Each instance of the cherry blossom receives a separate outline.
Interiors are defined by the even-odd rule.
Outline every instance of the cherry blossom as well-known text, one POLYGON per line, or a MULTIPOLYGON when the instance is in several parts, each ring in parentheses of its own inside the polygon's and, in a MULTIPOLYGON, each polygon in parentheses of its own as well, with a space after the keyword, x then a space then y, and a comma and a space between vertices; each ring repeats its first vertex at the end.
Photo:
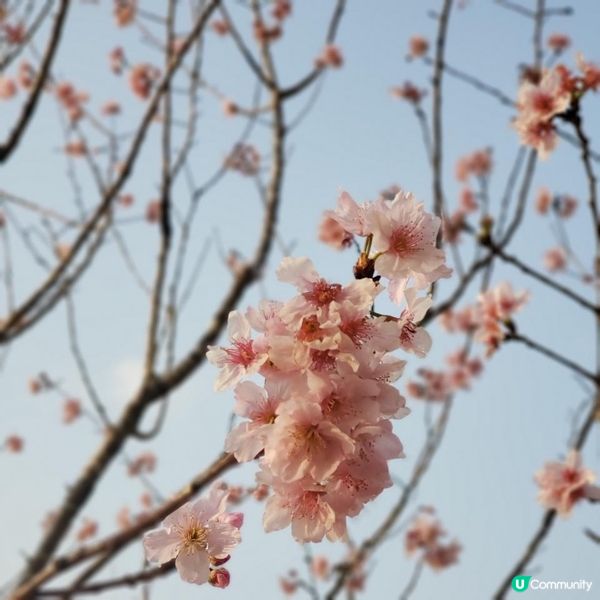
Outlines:
POLYGON ((235 310, 228 316, 228 336, 231 343, 229 347, 208 346, 207 358, 211 363, 221 368, 221 373, 215 384, 215 390, 221 390, 233 386, 243 377, 257 372, 268 357, 261 342, 255 342, 250 338, 251 328, 247 318, 235 310))
POLYGON ((171 514, 162 522, 161 527, 145 534, 143 540, 147 560, 162 565, 174 559, 176 568, 183 581, 198 584, 210 582, 218 587, 226 587, 230 578, 222 572, 212 575, 211 564, 228 557, 240 541, 239 519, 232 522, 226 510, 228 493, 214 485, 207 496, 185 504, 171 514))
POLYGON ((595 476, 593 472, 582 466, 580 453, 572 449, 564 462, 548 462, 534 477, 540 489, 538 497, 539 502, 546 508, 556 510, 561 517, 568 517, 574 504, 586 497, 586 487, 595 481, 595 476))

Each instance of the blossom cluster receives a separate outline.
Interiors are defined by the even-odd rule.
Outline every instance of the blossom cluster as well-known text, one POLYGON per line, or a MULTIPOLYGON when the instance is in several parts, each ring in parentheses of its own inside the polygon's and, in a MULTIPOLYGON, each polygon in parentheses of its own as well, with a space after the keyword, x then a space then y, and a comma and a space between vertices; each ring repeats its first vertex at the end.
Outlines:
POLYGON ((407 530, 405 538, 405 548, 409 556, 420 551, 423 562, 435 570, 440 570, 458 562, 458 557, 462 548, 457 541, 446 542, 442 541, 446 534, 439 521, 434 518, 434 510, 428 507, 420 512, 407 530))
POLYGON ((529 296, 527 292, 515 292, 509 283, 504 282, 491 289, 479 295, 477 303, 473 305, 469 305, 459 310, 450 309, 441 314, 440 322, 446 331, 453 332, 474 333, 474 338, 485 345, 487 349, 487 356, 491 355, 500 345, 507 335, 507 328, 512 327, 512 316, 522 308, 527 301, 529 296))
POLYGON ((536 474, 535 479, 539 487, 538 501, 546 508, 554 510, 562 517, 567 517, 576 503, 585 498, 596 501, 600 501, 600 488, 593 484, 596 478, 594 473, 583 466, 579 452, 571 450, 564 462, 549 462, 536 474))
POLYGON ((206 358, 221 369, 214 389, 235 388, 235 413, 246 420, 230 432, 225 447, 240 461, 260 460, 257 481, 269 485, 273 493, 267 501, 264 518, 265 530, 272 531, 291 525, 293 537, 301 541, 337 540, 346 537, 346 518, 358 515, 366 504, 391 485, 388 460, 403 456, 402 444, 393 432, 391 420, 408 414, 404 399, 392 384, 402 373, 406 362, 390 354, 399 348, 424 357, 432 343, 429 336, 418 324, 431 304, 431 298, 417 291, 450 272, 444 264, 444 252, 435 246, 441 220, 425 212, 412 196, 401 192, 391 201, 358 204, 347 194, 342 194, 337 209, 328 215, 353 236, 367 238, 355 268, 355 280, 345 285, 322 278, 309 259, 285 257, 277 272, 279 280, 296 286, 297 294, 287 302, 266 301, 242 314, 234 310, 228 318, 229 347, 210 347, 206 358), (381 276, 387 277, 392 299, 404 307, 399 316, 378 315, 373 308, 376 297, 383 291, 381 276), (253 375, 263 376, 263 384, 240 380, 253 375))
POLYGON ((563 65, 558 65, 551 69, 547 69, 542 72, 529 71, 521 84, 517 101, 518 115, 513 123, 523 143, 536 149, 541 158, 546 158, 556 146, 557 136, 555 121, 557 116, 568 117, 567 111, 579 102, 580 97, 589 90, 597 91, 600 86, 600 67, 584 60, 582 56, 578 55, 576 64, 581 74, 576 74, 563 65))
POLYGON ((406 387, 407 393, 412 397, 426 401, 441 402, 448 400, 456 391, 470 389, 471 381, 480 374, 483 369, 482 361, 477 357, 470 357, 463 349, 451 354, 446 358, 447 368, 442 370, 437 370, 422 368, 417 371, 420 381, 409 381, 406 387))

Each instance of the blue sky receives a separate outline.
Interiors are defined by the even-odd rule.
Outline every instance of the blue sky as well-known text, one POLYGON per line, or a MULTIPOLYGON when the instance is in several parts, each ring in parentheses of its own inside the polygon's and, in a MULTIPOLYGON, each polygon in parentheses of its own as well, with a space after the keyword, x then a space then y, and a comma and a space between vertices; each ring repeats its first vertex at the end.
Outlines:
MULTIPOLYGON (((457 396, 446 437, 407 514, 422 503, 435 505, 446 529, 464 545, 459 566, 439 574, 425 573, 414 598, 460 597, 474 600, 489 597, 521 552, 542 516, 531 475, 546 461, 564 453, 573 415, 587 396, 572 374, 523 348, 511 345, 497 353, 471 392, 457 396)), ((344 68, 328 75, 314 110, 290 137, 280 225, 281 238, 296 242, 296 254, 310 256, 325 275, 339 280, 350 276, 351 255, 336 253, 318 244, 315 231, 321 211, 332 207, 341 188, 360 200, 373 199, 380 190, 395 182, 430 204, 431 179, 417 124, 409 107, 389 97, 389 88, 409 78, 425 87, 430 75, 427 66, 404 61, 409 36, 419 32, 432 39, 436 23, 428 14, 439 2, 408 0, 349 1, 338 38, 345 57, 344 68)), ((29 396, 26 381, 43 369, 76 395, 84 395, 68 346, 64 305, 59 307, 41 325, 16 342, 0 375, 0 438, 14 431, 27 437, 27 451, 19 456, 0 454, 0 510, 0 582, 10 578, 36 543, 44 513, 57 504, 99 441, 92 424, 83 421, 67 429, 60 424, 60 401, 51 395, 29 396)), ((132 391, 143 353, 147 303, 110 239, 75 292, 82 345, 109 411, 117 416, 132 391)), ((126 447, 130 456, 149 448, 161 456, 153 480, 165 494, 179 487, 220 452, 232 404, 232 393, 213 393, 214 369, 208 365, 173 395, 167 423, 161 436, 145 446, 133 441, 126 447)), ((124 45, 133 62, 155 59, 135 29, 115 30, 108 1, 74 4, 54 74, 89 92, 91 108, 114 96, 124 104, 117 130, 130 131, 144 105, 130 95, 124 81, 108 73, 106 54, 116 45, 124 45)), ((515 95, 517 64, 531 59, 532 22, 490 2, 473 0, 451 15, 447 60, 515 95)), ((451 207, 460 191, 453 175, 455 159, 475 149, 492 145, 495 165, 491 183, 492 208, 497 206, 518 147, 509 109, 457 82, 447 78, 444 94, 444 186, 451 207)), ((155 584, 152 598, 281 598, 276 578, 302 562, 302 549, 286 531, 265 535, 261 527, 262 506, 248 502, 242 543, 231 562, 232 584, 227 592, 189 586, 174 577, 155 584)), ((61 133, 55 104, 47 95, 17 156, 3 170, 0 188, 73 214, 73 193, 65 174, 65 158, 57 149, 61 133)), ((515 287, 531 290, 531 302, 516 319, 523 332, 592 369, 595 361, 592 319, 568 302, 501 265, 494 272, 494 281, 509 279, 515 287)), ((260 201, 250 183, 233 172, 202 203, 192 242, 192 255, 218 230, 226 245, 251 255, 260 221, 260 201)), ((533 565, 547 579, 597 579, 598 548, 581 534, 584 527, 599 529, 598 508, 579 506, 570 520, 559 520, 533 565)), ((333 1, 296 4, 284 38, 275 48, 277 65, 287 82, 303 75, 320 49, 333 1)), ((244 126, 243 118, 224 120, 218 102, 208 95, 202 98, 198 144, 189 167, 199 184, 215 171, 244 126)), ((178 350, 183 355, 208 323, 230 277, 212 248, 182 322, 178 350)), ((253 85, 230 40, 210 36, 205 47, 205 78, 243 106, 251 102, 253 85)), ((80 514, 97 517, 103 534, 114 530, 116 512, 125 504, 135 507, 142 489, 118 460, 102 480, 97 495, 80 514)), ((398 537, 385 544, 372 562, 367 598, 397 598, 414 568, 398 537)), ((584 199, 586 184, 576 152, 562 141, 557 151, 536 170, 533 192, 541 185, 584 199)), ((579 1, 572 17, 550 19, 545 30, 567 32, 587 57, 600 60, 597 32, 600 4, 579 1)), ((540 268, 543 251, 555 244, 547 221, 534 214, 531 193, 525 224, 509 249, 540 268)), ((149 137, 127 190, 136 196, 135 216, 158 191, 158 127, 149 137)), ((411 400, 412 414, 395 427, 408 456, 391 467, 398 480, 407 480, 425 434, 423 405, 411 400)), ((135 261, 147 281, 153 274, 157 230, 142 222, 121 227, 135 261)), ((400 492, 394 487, 369 506, 351 526, 353 539, 362 540, 381 520, 400 492)), ((17 295, 23 298, 43 276, 15 239, 17 295)), ((420 366, 436 367, 461 341, 433 329, 434 347, 428 360, 411 359, 407 375, 420 366)), ((586 258, 593 246, 585 209, 566 224, 575 248, 586 258)), ((111 576, 140 567, 141 544, 136 544, 104 574, 111 576)), ((263 288, 273 298, 290 293, 272 277, 281 254, 273 251, 263 288)), ((584 100, 585 121, 593 142, 600 125, 597 96, 584 100)), ((586 464, 600 473, 598 433, 593 430, 584 454, 586 464)), ((82 165, 78 169, 85 204, 92 206, 98 194, 82 165)), ((251 465, 231 473, 228 482, 251 484, 254 470, 251 465)), ((257 126, 250 137, 268 160, 267 133, 257 126)), ((344 549, 326 542, 312 551, 338 557, 344 549)), ((257 302, 262 292, 257 286, 243 297, 242 308, 257 302)), ((188 189, 182 180, 176 188, 178 206, 186 207, 188 189)), ((2 130, 18 106, 0 106, 2 130)), ((453 290, 454 279, 439 285, 441 298, 453 290)), ((140 593, 126 590, 110 598, 138 598, 140 593)), ((306 98, 289 106, 289 116, 301 109, 306 98)), ((142 5, 157 10, 164 4, 155 0, 142 5)), ((242 10, 235 11, 241 26, 248 24, 242 10)), ((62 549, 74 547, 72 536, 62 549)))

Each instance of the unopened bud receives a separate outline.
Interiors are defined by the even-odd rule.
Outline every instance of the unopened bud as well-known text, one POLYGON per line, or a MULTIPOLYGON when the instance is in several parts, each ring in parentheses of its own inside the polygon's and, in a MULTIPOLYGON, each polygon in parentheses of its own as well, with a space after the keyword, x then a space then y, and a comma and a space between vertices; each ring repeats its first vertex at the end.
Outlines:
POLYGON ((223 589, 229 586, 230 580, 230 574, 228 570, 223 568, 218 568, 220 569, 211 570, 209 578, 209 582, 212 586, 223 589))

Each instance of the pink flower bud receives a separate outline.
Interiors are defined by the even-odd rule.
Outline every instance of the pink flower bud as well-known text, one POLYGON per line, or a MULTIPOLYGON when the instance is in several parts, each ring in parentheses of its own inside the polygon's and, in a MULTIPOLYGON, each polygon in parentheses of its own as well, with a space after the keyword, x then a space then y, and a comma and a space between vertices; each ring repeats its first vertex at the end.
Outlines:
POLYGON ((230 580, 230 574, 228 570, 224 568, 219 568, 211 571, 209 578, 209 583, 214 587, 223 589, 229 586, 230 580))

